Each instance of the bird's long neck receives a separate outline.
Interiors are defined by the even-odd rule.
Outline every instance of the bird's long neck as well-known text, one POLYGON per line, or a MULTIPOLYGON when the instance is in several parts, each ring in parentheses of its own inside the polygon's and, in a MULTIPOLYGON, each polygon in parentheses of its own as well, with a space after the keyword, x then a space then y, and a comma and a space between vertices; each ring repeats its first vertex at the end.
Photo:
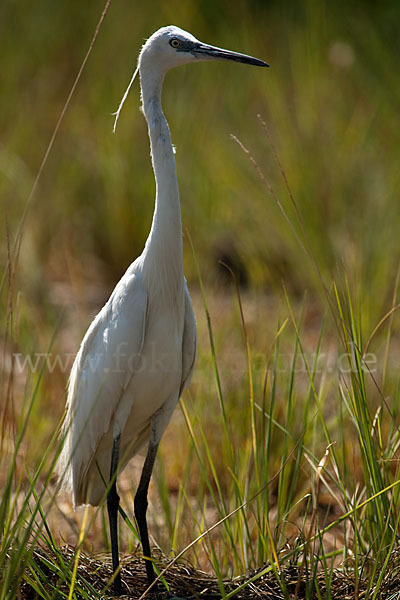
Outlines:
POLYGON ((162 110, 161 95, 164 74, 161 72, 157 74, 149 74, 143 67, 140 71, 141 81, 142 107, 148 126, 150 140, 152 161, 156 183, 156 194, 155 207, 151 229, 146 243, 144 255, 144 268, 151 272, 151 280, 155 281, 173 296, 181 290, 183 283, 182 243, 182 231, 179 192, 176 171, 176 166, 169 127, 162 110))

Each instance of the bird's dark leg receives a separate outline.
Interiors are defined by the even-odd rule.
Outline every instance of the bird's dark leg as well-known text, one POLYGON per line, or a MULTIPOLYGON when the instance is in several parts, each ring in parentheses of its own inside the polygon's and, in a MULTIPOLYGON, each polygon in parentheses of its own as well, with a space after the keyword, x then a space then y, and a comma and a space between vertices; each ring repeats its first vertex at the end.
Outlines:
MULTIPOLYGON (((119 504, 119 498, 116 487, 116 472, 118 466, 121 434, 119 434, 114 438, 111 459, 110 480, 112 483, 107 496, 107 505, 109 518, 113 570, 114 574, 119 567, 118 533, 118 525, 117 521, 119 504)), ((118 571, 113 583, 115 595, 121 595, 122 593, 121 573, 118 571)))
POLYGON ((148 504, 147 496, 149 484, 158 448, 159 442, 150 439, 147 453, 142 472, 140 481, 134 501, 135 516, 137 521, 144 555, 148 584, 151 585, 155 579, 155 575, 151 555, 146 517, 146 512, 148 504))

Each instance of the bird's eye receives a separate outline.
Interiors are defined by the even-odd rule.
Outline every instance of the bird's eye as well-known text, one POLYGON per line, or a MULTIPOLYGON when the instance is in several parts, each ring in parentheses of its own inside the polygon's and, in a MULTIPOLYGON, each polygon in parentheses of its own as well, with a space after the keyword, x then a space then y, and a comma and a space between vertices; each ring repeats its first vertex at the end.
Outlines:
POLYGON ((174 38, 170 41, 170 45, 174 48, 177 48, 181 46, 181 41, 176 38, 174 38))

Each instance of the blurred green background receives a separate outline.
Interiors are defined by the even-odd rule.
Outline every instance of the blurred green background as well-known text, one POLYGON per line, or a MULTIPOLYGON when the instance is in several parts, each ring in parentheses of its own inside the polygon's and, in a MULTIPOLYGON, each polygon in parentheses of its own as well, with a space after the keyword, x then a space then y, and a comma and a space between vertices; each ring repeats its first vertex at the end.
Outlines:
MULTIPOLYGON (((342 351, 337 319, 324 325, 328 304, 312 261, 300 248, 293 231, 251 162, 229 135, 234 133, 250 151, 300 237, 310 246, 326 287, 346 276, 365 340, 396 301, 400 255, 400 118, 399 37, 400 3, 392 1, 376 2, 178 1, 143 3, 113 0, 59 132, 27 214, 16 273, 5 272, 7 256, 48 143, 85 54, 104 6, 103 2, 1 0, 0 5, 0 221, 2 236, 0 260, 7 285, 2 288, 0 341, 4 362, 0 390, 6 400, 1 407, 1 432, 11 430, 7 443, 12 449, 16 416, 37 383, 39 398, 29 418, 28 441, 20 464, 39 462, 62 414, 69 367, 44 370, 43 376, 14 368, 15 353, 46 353, 54 336, 53 353, 71 359, 90 321, 130 262, 141 252, 150 227, 155 193, 146 124, 139 110, 139 84, 135 84, 121 114, 116 135, 112 134, 113 116, 134 69, 142 41, 160 26, 172 23, 190 31, 202 41, 253 55, 270 62, 271 69, 258 69, 231 63, 202 63, 173 70, 167 76, 162 100, 175 145, 182 206, 185 270, 194 302, 199 331, 198 358, 188 402, 189 412, 207 432, 207 440, 225 491, 232 483, 221 435, 208 333, 189 236, 193 243, 207 293, 224 394, 240 471, 255 485, 251 470, 251 444, 247 370, 240 313, 220 260, 230 263, 240 280, 249 342, 252 349, 255 397, 263 407, 267 375, 278 342, 282 357, 292 357, 297 341, 289 309, 290 303, 302 328, 305 351, 312 357, 324 330, 323 354, 334 359, 342 351), (270 139, 278 154, 300 213, 301 225, 277 164, 270 139), (257 115, 267 122, 269 139, 257 115), (288 304, 282 291, 282 281, 288 292, 288 304)), ((184 487, 206 507, 207 493, 188 445, 188 431, 181 412, 177 410, 160 451, 159 494, 184 487)), ((343 440, 343 480, 351 489, 363 481, 353 421, 343 422, 338 372, 326 364, 318 388, 333 440, 343 440)), ((304 370, 292 382, 293 368, 279 370, 274 417, 299 439, 310 396, 304 370)), ((398 397, 399 319, 389 320, 388 330, 381 328, 372 345, 380 361, 376 379, 382 386, 382 394, 371 384, 371 415, 383 398, 398 397)), ((266 455, 268 477, 280 470, 287 442, 277 436, 266 455)), ((305 442, 323 457, 327 442, 317 422, 305 442)), ((311 486, 308 466, 298 484, 292 484, 294 504, 311 486)), ((198 533, 177 526, 173 547, 179 548, 198 533)), ((293 481, 290 463, 275 496, 286 501, 286 487, 293 481)), ((156 535, 167 548, 173 536, 163 520, 156 535)), ((103 548, 102 530, 90 533, 103 548)))
MULTIPOLYGON (((218 285, 225 279, 217 260, 230 261, 238 270, 242 281, 272 293, 283 281, 296 295, 319 286, 307 258, 302 254, 289 227, 247 158, 229 136, 233 132, 250 150, 292 219, 294 212, 257 114, 266 121, 303 219, 304 226, 327 282, 342 262, 363 291, 373 294, 372 315, 377 317, 392 287, 400 252, 400 214, 398 196, 400 180, 400 141, 399 112, 400 95, 398 27, 400 6, 397 2, 276 2, 180 1, 139 3, 113 0, 96 44, 63 123, 28 215, 21 251, 20 274, 30 301, 42 304, 52 283, 91 280, 111 287, 135 256, 141 252, 152 218, 154 188, 146 126, 139 109, 139 87, 136 83, 121 116, 116 136, 112 134, 112 116, 131 76, 142 41, 160 26, 172 23, 187 29, 203 41, 262 57, 272 65, 267 71, 226 63, 189 65, 168 73, 164 91, 164 107, 176 146, 184 229, 190 233, 207 283, 218 285)), ((103 2, 38 2, 3 0, 0 6, 1 72, 0 123, 0 181, 1 229, 13 235, 52 132, 85 53, 103 7, 103 2)), ((197 278, 187 237, 184 244, 186 272, 190 282, 197 278)), ((1 259, 7 258, 4 243, 1 259)))

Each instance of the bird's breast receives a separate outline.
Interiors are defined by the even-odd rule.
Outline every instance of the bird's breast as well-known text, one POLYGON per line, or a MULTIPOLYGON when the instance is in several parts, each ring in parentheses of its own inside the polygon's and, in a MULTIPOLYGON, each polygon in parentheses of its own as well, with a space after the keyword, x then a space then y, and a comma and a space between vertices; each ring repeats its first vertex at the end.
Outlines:
POLYGON ((183 338, 184 304, 173 306, 162 303, 162 295, 157 301, 154 297, 149 299, 142 351, 137 361, 137 357, 128 358, 128 368, 130 359, 134 369, 118 407, 116 417, 123 429, 123 423, 129 420, 131 430, 135 422, 134 428, 140 430, 163 405, 170 397, 176 395, 177 401, 182 379, 182 348, 183 338))

